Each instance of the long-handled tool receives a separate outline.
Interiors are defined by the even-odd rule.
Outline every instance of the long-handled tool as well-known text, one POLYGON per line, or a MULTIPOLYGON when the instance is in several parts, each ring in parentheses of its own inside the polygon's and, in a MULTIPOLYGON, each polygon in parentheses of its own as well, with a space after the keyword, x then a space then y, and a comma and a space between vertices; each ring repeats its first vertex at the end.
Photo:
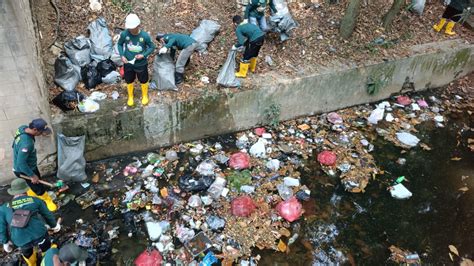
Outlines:
MULTIPOLYGON (((53 184, 51 183, 40 179, 38 182, 51 188, 55 189, 57 188, 59 193, 63 192, 69 189, 69 186, 65 184, 62 180, 59 180, 53 184)), ((32 179, 33 178, 22 175, 20 175, 20 177, 26 180, 32 181, 32 179)))

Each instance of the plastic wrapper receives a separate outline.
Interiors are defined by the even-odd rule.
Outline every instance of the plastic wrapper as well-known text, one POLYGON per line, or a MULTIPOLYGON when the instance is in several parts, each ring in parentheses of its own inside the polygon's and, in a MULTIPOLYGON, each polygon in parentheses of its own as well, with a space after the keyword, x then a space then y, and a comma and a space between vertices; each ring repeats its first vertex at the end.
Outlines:
POLYGON ((246 169, 250 167, 250 157, 247 153, 241 152, 236 153, 232 154, 229 160, 229 164, 232 168, 237 170, 246 169))
POLYGON ((190 192, 196 192, 205 190, 209 188, 214 181, 214 180, 215 179, 210 176, 195 177, 191 175, 187 174, 189 175, 183 175, 179 178, 179 182, 178 183, 179 187, 185 191, 190 192))
POLYGON ((242 217, 246 217, 253 213, 256 207, 252 199, 248 196, 242 196, 235 198, 231 203, 231 210, 233 215, 236 216, 242 217))
POLYGON ((287 220, 287 221, 292 222, 298 219, 299 219, 302 214, 302 206, 300 202, 294 197, 291 197, 291 198, 285 201, 279 203, 276 208, 280 216, 287 220))

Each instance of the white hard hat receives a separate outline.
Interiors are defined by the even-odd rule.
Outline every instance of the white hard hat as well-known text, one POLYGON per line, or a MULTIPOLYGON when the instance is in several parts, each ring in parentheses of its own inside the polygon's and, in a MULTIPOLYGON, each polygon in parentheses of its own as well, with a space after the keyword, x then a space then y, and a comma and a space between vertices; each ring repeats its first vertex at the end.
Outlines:
POLYGON ((130 14, 126 17, 125 22, 125 28, 128 29, 133 29, 140 25, 140 20, 136 14, 130 14))

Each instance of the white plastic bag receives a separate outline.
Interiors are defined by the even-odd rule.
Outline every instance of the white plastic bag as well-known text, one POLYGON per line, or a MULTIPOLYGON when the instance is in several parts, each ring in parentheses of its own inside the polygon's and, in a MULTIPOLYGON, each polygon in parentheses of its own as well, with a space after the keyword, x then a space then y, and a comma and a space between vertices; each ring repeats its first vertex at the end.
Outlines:
POLYGON ((372 111, 370 115, 367 119, 370 124, 376 124, 381 120, 384 118, 384 109, 382 108, 378 108, 378 107, 372 111))
POLYGON ((253 145, 252 145, 249 151, 252 156, 254 157, 261 158, 265 158, 266 156, 265 139, 261 138, 253 145))

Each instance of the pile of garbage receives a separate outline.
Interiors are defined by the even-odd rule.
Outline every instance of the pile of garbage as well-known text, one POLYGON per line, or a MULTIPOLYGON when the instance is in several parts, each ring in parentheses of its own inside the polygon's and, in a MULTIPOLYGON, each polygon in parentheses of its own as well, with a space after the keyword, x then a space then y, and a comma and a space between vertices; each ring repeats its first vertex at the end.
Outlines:
MULTIPOLYGON (((304 202, 312 198, 311 192, 301 178, 301 172, 309 165, 315 166, 332 178, 338 178, 347 192, 363 193, 370 180, 381 172, 371 154, 375 149, 373 144, 379 135, 405 149, 422 145, 415 127, 420 122, 432 121, 434 126, 443 126, 443 103, 433 96, 426 101, 420 96, 410 97, 403 95, 377 104, 353 107, 326 114, 284 122, 274 127, 262 127, 238 133, 225 139, 204 140, 181 144, 136 158, 122 166, 116 162, 102 163, 96 168, 90 183, 83 183, 86 192, 74 199, 83 209, 92 208, 104 223, 101 240, 94 242, 96 249, 122 234, 132 237, 146 236, 148 249, 138 258, 196 265, 210 265, 219 259, 224 266, 237 261, 254 265, 260 257, 254 253, 255 248, 286 252, 299 235, 293 230, 304 215, 304 202), (108 185, 117 181, 126 183, 112 189, 108 185), (107 187, 113 191, 105 196, 98 192, 107 187), (118 218, 124 225, 122 229, 114 223, 118 218)), ((406 177, 398 177, 389 191, 395 199, 408 199, 412 194, 402 184, 406 177)), ((63 206, 75 198, 66 195, 59 198, 63 206)), ((403 165, 403 157, 397 161, 403 165)), ((79 236, 76 228, 74 235, 79 236)))

